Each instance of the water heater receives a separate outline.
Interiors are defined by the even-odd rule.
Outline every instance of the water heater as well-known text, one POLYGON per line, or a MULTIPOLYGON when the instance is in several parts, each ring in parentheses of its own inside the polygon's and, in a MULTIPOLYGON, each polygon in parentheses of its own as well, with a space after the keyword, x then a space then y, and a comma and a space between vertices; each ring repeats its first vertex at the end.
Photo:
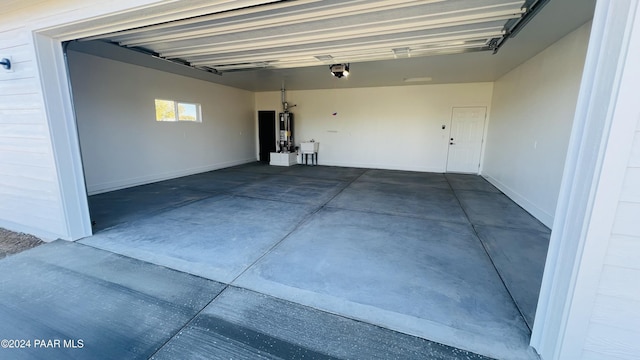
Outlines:
POLYGON ((293 135, 293 114, 288 111, 285 111, 279 114, 279 152, 293 152, 295 151, 293 135))

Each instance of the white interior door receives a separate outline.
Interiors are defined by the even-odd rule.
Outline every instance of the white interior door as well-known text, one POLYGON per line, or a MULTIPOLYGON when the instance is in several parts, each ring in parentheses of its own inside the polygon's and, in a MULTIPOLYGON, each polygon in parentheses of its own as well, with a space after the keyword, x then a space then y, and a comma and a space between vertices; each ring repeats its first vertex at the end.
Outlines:
POLYGON ((451 122, 446 172, 474 173, 478 173, 479 171, 481 153, 484 131, 484 126, 486 115, 486 107, 462 107, 458 108, 453 108, 451 122))

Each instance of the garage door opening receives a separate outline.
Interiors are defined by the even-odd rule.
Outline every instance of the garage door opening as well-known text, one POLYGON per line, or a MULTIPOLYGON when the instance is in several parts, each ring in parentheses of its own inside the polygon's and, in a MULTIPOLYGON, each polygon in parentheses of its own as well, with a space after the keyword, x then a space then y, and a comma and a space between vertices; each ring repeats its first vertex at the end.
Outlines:
MULTIPOLYGON (((461 348, 496 357, 528 358, 531 354, 527 347, 544 260, 549 230, 479 176, 333 166, 309 166, 279 167, 256 164, 254 141, 248 146, 252 162, 183 176, 149 179, 152 183, 136 184, 150 171, 176 160, 172 166, 181 166, 198 155, 202 147, 197 142, 220 144, 211 148, 213 153, 223 152, 229 132, 220 130, 221 121, 210 133, 217 141, 204 137, 208 125, 215 121, 212 98, 187 98, 190 89, 200 82, 121 62, 78 51, 71 45, 67 53, 87 186, 90 191, 89 202, 96 235, 80 241, 85 244, 267 294, 461 348), (154 105, 157 98, 201 103, 202 122, 158 122, 154 105), (152 83, 154 88, 142 90, 136 85, 120 86, 127 78, 142 78, 140 84, 152 83), (101 181, 117 174, 133 180, 129 183, 101 181), (295 289, 302 289, 315 295, 301 302, 295 289), (452 328, 465 334, 456 338, 446 335, 452 328), (347 284, 358 284, 358 292, 345 291, 347 284), (510 263, 518 257, 518 272, 510 263), (353 261, 361 265, 357 270, 349 263, 353 261), (160 82, 163 77, 171 79, 163 86, 160 82), (495 331, 485 331, 488 322, 495 331), (345 306, 353 307, 353 311, 340 310, 345 306), (377 310, 364 313, 369 305, 377 310), (166 92, 178 89, 185 94, 166 92), (95 75, 94 68, 105 70, 95 75), (291 273, 309 275, 290 277, 291 273)), ((255 140, 255 115, 252 104, 246 106, 249 117, 245 130, 255 140)), ((229 99, 216 105, 241 108, 235 99, 229 99)), ((218 85, 199 84, 208 97, 218 85)), ((245 91, 225 88, 225 96, 238 92, 240 100, 245 91)))

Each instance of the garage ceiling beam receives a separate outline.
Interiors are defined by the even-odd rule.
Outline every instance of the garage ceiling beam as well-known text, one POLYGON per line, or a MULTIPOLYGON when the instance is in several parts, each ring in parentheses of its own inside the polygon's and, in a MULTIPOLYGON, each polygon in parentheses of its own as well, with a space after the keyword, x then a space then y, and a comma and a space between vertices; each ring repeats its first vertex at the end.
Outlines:
POLYGON ((190 57, 191 63, 195 65, 204 63, 211 64, 234 63, 240 63, 249 58, 253 61, 267 61, 286 57, 289 58, 305 58, 312 59, 322 54, 326 54, 330 53, 333 58, 340 57, 344 58, 367 50, 387 53, 393 56, 393 49, 406 47, 410 49, 410 54, 415 54, 415 52, 423 48, 428 48, 438 44, 444 45, 454 43, 460 43, 482 41, 483 45, 488 45, 488 39, 499 37, 503 35, 503 28, 494 28, 484 32, 475 33, 471 36, 467 35, 469 34, 444 36, 432 39, 427 39, 420 37, 412 39, 402 39, 391 41, 380 41, 362 42, 355 45, 350 44, 338 45, 328 44, 305 48, 301 50, 282 50, 262 52, 260 54, 250 55, 243 54, 239 55, 233 52, 219 52, 198 56, 190 57), (314 53, 317 55, 312 56, 308 55, 314 53))
MULTIPOLYGON (((532 0, 309 0, 268 2, 253 0, 243 0, 262 4, 229 11, 217 11, 209 14, 90 37, 80 40, 101 40, 115 43, 125 47, 141 48, 157 54, 162 58, 188 63, 195 67, 207 66, 223 72, 264 67, 282 68, 326 64, 316 57, 328 57, 334 61, 353 62, 398 58, 398 48, 407 56, 419 56, 472 50, 485 51, 499 48, 514 26, 522 22, 520 18, 530 10, 527 6, 532 0)), ((224 1, 227 6, 234 2, 224 1)))
MULTIPOLYGON (((292 9, 288 12, 280 12, 274 15, 262 16, 255 20, 251 19, 242 21, 232 19, 226 22, 216 22, 215 26, 209 23, 202 25, 198 25, 187 31, 177 29, 170 33, 168 28, 156 37, 143 34, 136 38, 127 37, 127 40, 119 41, 122 46, 140 46, 151 45, 155 43, 186 40, 192 40, 196 38, 224 35, 239 31, 263 30, 285 25, 287 26, 326 19, 334 20, 343 17, 358 15, 364 15, 369 13, 405 7, 415 5, 415 0, 389 0, 376 5, 362 4, 362 1, 355 1, 359 4, 350 5, 346 0, 343 4, 324 5, 321 10, 310 13, 303 13, 299 10, 292 9)), ((432 0, 428 2, 439 2, 445 0, 432 0)), ((118 41, 118 36, 113 39, 118 41)))
POLYGON ((214 2, 210 0, 189 0, 188 2, 182 1, 173 1, 160 5, 153 5, 136 9, 145 12, 144 18, 139 16, 132 19, 129 10, 119 13, 115 13, 68 24, 62 27, 57 26, 49 29, 42 29, 42 33, 46 34, 51 31, 59 41, 66 41, 89 38, 103 38, 105 34, 111 34, 130 29, 141 28, 161 23, 168 23, 215 13, 221 13, 262 6, 266 4, 283 2, 283 0, 222 0, 214 2))

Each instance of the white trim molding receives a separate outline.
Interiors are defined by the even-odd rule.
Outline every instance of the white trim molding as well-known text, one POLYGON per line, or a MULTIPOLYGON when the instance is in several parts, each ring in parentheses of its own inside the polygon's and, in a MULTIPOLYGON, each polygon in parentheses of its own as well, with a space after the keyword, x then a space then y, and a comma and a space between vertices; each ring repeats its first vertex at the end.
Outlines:
POLYGON ((65 230, 63 239, 74 240, 92 235, 91 222, 88 207, 82 162, 69 85, 65 59, 61 43, 50 38, 34 33, 34 43, 39 71, 39 78, 42 85, 44 102, 47 116, 52 145, 63 215, 65 230))
POLYGON ((637 117, 631 116, 637 108, 640 59, 640 13, 636 13, 638 0, 600 0, 597 4, 564 173, 532 336, 531 343, 544 360, 581 358, 602 269, 632 144, 637 117))

